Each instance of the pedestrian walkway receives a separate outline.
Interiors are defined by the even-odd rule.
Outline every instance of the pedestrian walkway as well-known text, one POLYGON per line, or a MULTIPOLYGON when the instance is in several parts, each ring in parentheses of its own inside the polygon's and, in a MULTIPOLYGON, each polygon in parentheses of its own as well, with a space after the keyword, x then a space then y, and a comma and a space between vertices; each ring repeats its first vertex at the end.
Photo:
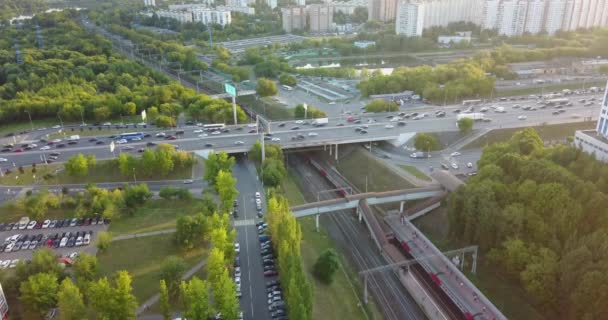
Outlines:
POLYGON ((168 229, 149 232, 132 234, 126 234, 118 236, 113 238, 112 241, 116 241, 127 240, 137 238, 152 236, 164 234, 176 233, 176 229, 172 228, 174 229, 168 229))
MULTIPOLYGON (((153 305, 158 302, 161 294, 157 293, 151 297, 141 304, 136 311, 136 315, 140 316, 139 315, 149 309, 153 305)), ((198 263, 186 272, 181 278, 182 280, 186 280, 190 278, 204 266, 205 266, 207 262, 207 258, 204 258, 198 263)))
POLYGON ((242 226, 248 226, 256 224, 254 219, 246 219, 244 220, 236 220, 234 221, 234 225, 235 227, 242 226))
POLYGON ((448 145, 448 149, 455 151, 457 151, 461 149, 473 141, 481 137, 491 131, 491 129, 485 128, 481 129, 476 130, 470 134, 458 140, 449 146, 448 145))

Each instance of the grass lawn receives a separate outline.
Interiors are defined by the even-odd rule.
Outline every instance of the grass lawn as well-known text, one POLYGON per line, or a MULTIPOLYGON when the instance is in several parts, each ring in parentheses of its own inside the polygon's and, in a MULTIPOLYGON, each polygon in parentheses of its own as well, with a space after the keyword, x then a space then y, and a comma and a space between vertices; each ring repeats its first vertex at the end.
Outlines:
MULTIPOLYGON (((547 93, 554 91, 560 91, 563 89, 569 89, 574 90, 583 88, 583 83, 564 83, 566 84, 551 85, 545 86, 544 89, 540 87, 534 87, 528 88, 524 87, 520 89, 513 89, 501 91, 496 91, 496 97, 517 96, 522 95, 539 94, 543 91, 547 93)), ((595 82, 588 82, 584 84, 585 88, 596 86, 602 87, 606 84, 605 81, 599 81, 595 82)))
POLYGON ((59 164, 52 164, 46 165, 38 164, 36 167, 36 172, 32 174, 32 167, 30 166, 24 167, 24 172, 22 175, 17 168, 19 167, 11 168, 11 173, 0 178, 0 185, 29 185, 34 184, 35 181, 43 181, 42 178, 45 174, 50 173, 55 173, 56 170, 62 168, 63 166, 59 164))
POLYGON ((431 179, 425 174, 415 167, 414 166, 406 165, 398 165, 398 166, 406 171, 419 179, 427 181, 431 181, 431 179))
POLYGON ((367 191, 374 192, 395 190, 409 188, 413 187, 413 185, 385 166, 375 158, 367 155, 367 151, 362 148, 357 148, 346 157, 340 159, 336 167, 342 175, 343 175, 362 192, 366 192, 366 176, 367 178, 367 191), (364 172, 367 174, 360 174, 364 172))
POLYGON ((241 103, 253 109, 257 112, 266 116, 267 119, 272 120, 278 120, 293 119, 293 110, 286 107, 280 103, 275 101, 270 98, 262 98, 261 100, 257 100, 252 96, 248 96, 244 97, 239 97, 237 103, 241 103))
MULTIPOLYGON (((481 253, 478 261, 477 270, 477 274, 465 273, 470 280, 493 302, 495 306, 505 314, 510 319, 543 320, 543 317, 530 302, 530 298, 522 288, 512 280, 506 277, 498 270, 498 266, 488 262, 484 259, 484 254, 481 253)), ((443 206, 422 217, 415 220, 414 224, 442 251, 454 249, 467 245, 448 238, 448 225, 447 208, 443 206)))
POLYGON ((181 215, 191 215, 198 212, 198 204, 200 200, 194 199, 189 201, 179 200, 162 200, 150 200, 143 206, 139 208, 131 215, 126 214, 119 219, 115 219, 110 225, 108 231, 115 235, 140 233, 175 228, 177 218, 181 215))
MULTIPOLYGON (((576 130, 591 129, 595 128, 597 122, 579 122, 573 123, 555 124, 531 127, 536 130, 544 141, 559 140, 563 140, 570 136, 573 136, 576 130)), ((504 142, 511 138, 514 133, 524 129, 522 128, 507 128, 503 129, 496 129, 489 132, 483 136, 475 140, 462 148, 465 149, 472 149, 481 148, 489 144, 500 142, 504 142)))
POLYGON ((202 260, 208 253, 207 248, 200 248, 187 252, 182 252, 174 245, 172 234, 153 236, 113 242, 106 252, 97 254, 102 275, 112 276, 117 271, 125 270, 129 272, 133 279, 133 289, 139 304, 158 292, 160 271, 163 260, 168 256, 173 255, 181 256, 186 262, 189 268, 202 260))
POLYGON ((306 201, 303 196, 298 187, 298 186, 294 180, 295 178, 289 172, 287 179, 284 180, 281 186, 282 190, 290 205, 293 206, 300 205, 306 203, 306 201))
MULTIPOLYGON (((122 176, 117 165, 112 160, 106 160, 104 161, 98 161, 94 168, 89 168, 89 174, 84 177, 73 177, 68 175, 66 171, 60 171, 54 178, 44 181, 43 184, 70 184, 89 183, 112 182, 132 181, 134 177, 131 175, 126 177, 122 176)), ((153 175, 149 177, 143 176, 137 176, 135 177, 137 181, 175 180, 190 179, 192 174, 192 167, 185 167, 176 169, 166 177, 161 177, 153 175)))

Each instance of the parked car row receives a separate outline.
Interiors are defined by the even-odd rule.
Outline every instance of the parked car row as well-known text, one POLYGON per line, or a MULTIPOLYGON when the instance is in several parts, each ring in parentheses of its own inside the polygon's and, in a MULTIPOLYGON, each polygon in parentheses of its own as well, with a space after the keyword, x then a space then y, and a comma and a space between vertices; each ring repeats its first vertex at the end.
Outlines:
POLYGON ((263 215, 262 208, 262 203, 261 196, 260 192, 256 192, 255 195, 256 207, 257 213, 257 215, 260 219, 263 215))
POLYGON ((0 269, 15 268, 19 262, 21 260, 17 259, 12 259, 14 260, 0 260, 0 269))
POLYGON ((0 248, 0 252, 14 252, 22 250, 34 250, 37 248, 45 246, 51 248, 56 248, 85 246, 90 244, 93 235, 93 231, 89 230, 90 231, 67 232, 51 234, 41 234, 31 235, 17 234, 6 238, 4 244, 0 248))
POLYGON ((0 231, 22 230, 43 229, 70 227, 109 224, 111 220, 104 219, 100 217, 98 218, 85 218, 79 219, 75 218, 71 219, 55 220, 46 220, 38 222, 34 220, 29 220, 29 218, 22 218, 19 222, 13 223, 0 223, 0 231))
MULTIPOLYGON (((261 249, 261 255, 264 273, 264 277, 274 277, 278 275, 278 272, 276 266, 276 261, 273 250, 271 241, 266 232, 269 225, 265 222, 261 221, 256 224, 258 230, 261 249)), ((279 279, 274 279, 267 282, 267 298, 269 312, 272 319, 287 319, 287 316, 285 308, 285 303, 279 279)))

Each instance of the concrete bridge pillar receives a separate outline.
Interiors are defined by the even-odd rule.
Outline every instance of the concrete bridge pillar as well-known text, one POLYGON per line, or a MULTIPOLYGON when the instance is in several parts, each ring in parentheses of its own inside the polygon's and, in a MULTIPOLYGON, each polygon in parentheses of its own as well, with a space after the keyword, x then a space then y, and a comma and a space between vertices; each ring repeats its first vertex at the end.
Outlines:
POLYGON ((319 219, 320 215, 318 214, 316 214, 315 217, 315 223, 316 231, 319 232, 319 219))
POLYGON ((335 152, 335 159, 337 162, 338 158, 338 144, 336 144, 335 147, 336 147, 335 152))
POLYGON ((358 205, 357 204, 356 210, 357 216, 358 214, 358 220, 360 224, 362 221, 362 213, 358 205))
POLYGON ((406 201, 401 201, 400 203, 400 207, 399 212, 402 213, 404 212, 405 202, 406 201))
POLYGON ((329 154, 331 157, 332 153, 332 146, 330 143, 329 148, 329 154))

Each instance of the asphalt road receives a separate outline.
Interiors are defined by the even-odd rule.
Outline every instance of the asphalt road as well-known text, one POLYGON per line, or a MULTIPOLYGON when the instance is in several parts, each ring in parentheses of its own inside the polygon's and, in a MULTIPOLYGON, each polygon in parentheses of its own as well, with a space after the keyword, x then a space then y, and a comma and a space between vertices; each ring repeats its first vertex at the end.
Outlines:
MULTIPOLYGON (((456 130, 456 114, 452 110, 464 108, 455 106, 441 108, 441 107, 426 107, 406 111, 430 114, 421 120, 406 119, 407 126, 396 126, 396 122, 391 122, 387 117, 398 114, 396 112, 388 113, 355 115, 363 120, 361 124, 346 122, 347 114, 331 118, 326 126, 317 128, 303 124, 296 124, 293 120, 288 122, 282 121, 271 123, 270 130, 276 138, 280 139, 279 143, 285 147, 302 147, 315 144, 327 144, 349 139, 371 140, 391 136, 395 136, 401 133, 426 132, 434 132, 456 130), (355 132, 354 128, 363 125, 368 125, 368 134, 364 135, 355 132), (439 118, 433 117, 434 111, 440 109, 448 111, 446 117, 439 118), (298 134, 303 134, 306 139, 295 141, 290 140, 298 134), (387 124, 394 125, 392 129, 385 128, 387 124), (289 130, 295 126, 301 127, 297 130, 289 130), (307 136, 312 132, 318 136, 307 136)), ((198 127, 184 128, 185 134, 177 140, 162 140, 152 137, 140 142, 117 146, 114 153, 110 152, 109 145, 98 146, 86 139, 81 140, 78 145, 70 146, 60 149, 44 151, 34 150, 21 153, 0 153, 0 158, 6 158, 8 162, 0 162, 0 167, 4 169, 22 165, 29 165, 34 162, 41 163, 41 158, 54 151, 62 153, 58 161, 64 161, 69 157, 79 153, 93 154, 99 159, 109 159, 117 156, 122 151, 137 155, 137 149, 145 147, 146 143, 151 140, 157 143, 170 143, 186 150, 198 150, 205 149, 224 150, 234 149, 247 150, 261 137, 254 133, 248 133, 247 129, 233 130, 227 133, 197 137, 203 133, 193 133, 198 127), (133 150, 123 150, 125 146, 133 147, 133 150), (237 145, 237 141, 242 142, 242 145, 237 145)), ((597 116, 598 106, 586 107, 577 101, 589 96, 576 96, 570 99, 575 102, 574 106, 565 108, 566 112, 558 115, 553 115, 554 108, 539 109, 535 111, 526 111, 512 108, 513 104, 532 105, 530 101, 513 101, 493 103, 492 106, 505 106, 506 113, 500 113, 488 112, 486 116, 493 120, 489 122, 479 122, 475 124, 476 129, 491 128, 522 127, 540 125, 544 123, 561 123, 582 121, 584 118, 597 116), (517 118, 521 115, 526 115, 525 121, 517 118)), ((106 136, 100 138, 109 143, 110 139, 106 136)))
POLYGON ((266 207, 263 188, 258 179, 253 165, 248 161, 239 157, 233 168, 233 174, 237 181, 237 188, 239 192, 238 200, 239 204, 238 210, 239 216, 234 222, 237 233, 237 238, 240 245, 241 288, 242 296, 240 300, 241 309, 244 314, 244 319, 252 320, 265 319, 270 319, 267 302, 266 289, 266 279, 263 274, 263 269, 257 230, 254 222, 258 221, 255 200, 255 191, 259 192, 262 196, 263 209, 266 207))

